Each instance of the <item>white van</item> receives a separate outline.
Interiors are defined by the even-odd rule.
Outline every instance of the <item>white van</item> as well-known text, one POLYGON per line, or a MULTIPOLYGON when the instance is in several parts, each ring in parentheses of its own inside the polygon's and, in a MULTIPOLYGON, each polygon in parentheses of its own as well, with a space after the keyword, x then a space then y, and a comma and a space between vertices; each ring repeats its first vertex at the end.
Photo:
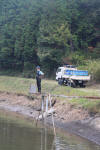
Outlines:
POLYGON ((60 67, 57 69, 56 76, 56 80, 59 82, 57 83, 61 85, 63 84, 68 85, 74 87, 78 86, 83 87, 85 87, 85 83, 89 81, 90 79, 90 75, 88 75, 88 71, 86 70, 78 70, 76 66, 70 65, 65 65, 67 66, 60 67))

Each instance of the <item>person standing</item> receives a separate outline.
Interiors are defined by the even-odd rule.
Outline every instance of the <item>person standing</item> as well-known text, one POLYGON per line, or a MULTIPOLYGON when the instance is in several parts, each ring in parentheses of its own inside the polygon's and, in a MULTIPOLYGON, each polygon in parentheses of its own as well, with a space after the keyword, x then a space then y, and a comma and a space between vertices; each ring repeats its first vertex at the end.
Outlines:
POLYGON ((40 72, 40 66, 37 66, 36 69, 36 80, 38 91, 40 94, 41 92, 41 78, 42 78, 44 74, 41 70, 40 72))

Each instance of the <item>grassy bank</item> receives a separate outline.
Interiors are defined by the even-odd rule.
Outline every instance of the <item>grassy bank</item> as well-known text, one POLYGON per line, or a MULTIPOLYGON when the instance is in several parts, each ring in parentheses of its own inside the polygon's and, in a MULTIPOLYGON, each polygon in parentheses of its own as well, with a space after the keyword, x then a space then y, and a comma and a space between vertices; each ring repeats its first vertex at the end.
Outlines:
MULTIPOLYGON (((57 82, 52 80, 44 80, 43 78, 42 83, 42 92, 50 93, 53 94, 58 95, 75 96, 100 96, 100 90, 96 89, 88 88, 90 87, 84 88, 74 88, 63 86, 59 86, 57 82)), ((0 91, 5 92, 7 92, 21 94, 29 95, 29 88, 31 84, 35 84, 35 79, 31 79, 16 77, 4 76, 0 76, 0 91)), ((87 109, 91 112, 97 113, 95 112, 100 112, 100 100, 77 99, 68 100, 68 102, 69 102, 76 107, 77 106, 81 106, 87 109)), ((61 100, 64 98, 59 98, 59 100, 61 100)))

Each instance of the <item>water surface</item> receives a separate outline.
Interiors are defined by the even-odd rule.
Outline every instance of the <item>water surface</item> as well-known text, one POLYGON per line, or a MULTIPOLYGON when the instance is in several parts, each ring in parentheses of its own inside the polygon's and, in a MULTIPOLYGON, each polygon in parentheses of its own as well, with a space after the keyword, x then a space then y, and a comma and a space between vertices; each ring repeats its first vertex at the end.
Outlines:
POLYGON ((18 118, 11 119, 11 117, 9 118, 6 113, 6 115, 3 114, 3 118, 2 115, 0 112, 0 150, 100 150, 100 146, 76 136, 68 134, 66 134, 66 137, 59 133, 58 132, 56 137, 55 138, 53 132, 51 129, 45 128, 42 126, 37 126, 29 121, 28 120, 24 121, 22 119, 18 118))

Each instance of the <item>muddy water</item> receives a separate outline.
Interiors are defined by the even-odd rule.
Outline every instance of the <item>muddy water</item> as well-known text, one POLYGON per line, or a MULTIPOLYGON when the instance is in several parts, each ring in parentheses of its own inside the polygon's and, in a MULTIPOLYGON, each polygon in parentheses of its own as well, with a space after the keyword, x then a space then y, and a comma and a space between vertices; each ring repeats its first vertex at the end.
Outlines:
POLYGON ((54 138, 53 132, 51 129, 45 128, 42 126, 41 125, 37 126, 36 125, 36 124, 27 120, 25 121, 23 121, 23 119, 16 117, 13 119, 6 114, 6 115, 0 113, 0 150, 100 150, 100 146, 76 136, 68 134, 65 135, 67 136, 60 134, 62 133, 58 133, 56 137, 54 138))

